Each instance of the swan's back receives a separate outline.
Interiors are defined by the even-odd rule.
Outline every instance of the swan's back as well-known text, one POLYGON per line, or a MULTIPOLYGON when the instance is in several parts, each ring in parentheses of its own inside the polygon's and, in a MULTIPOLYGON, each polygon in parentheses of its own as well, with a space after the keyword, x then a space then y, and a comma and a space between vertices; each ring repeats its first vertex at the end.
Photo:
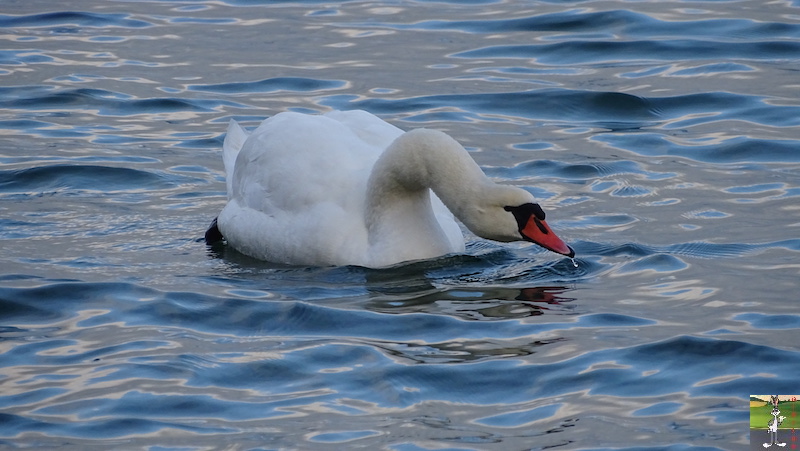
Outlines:
POLYGON ((402 131, 363 111, 332 112, 322 117, 290 112, 281 113, 265 121, 242 142, 240 135, 234 134, 230 147, 226 138, 224 154, 235 154, 235 162, 226 175, 231 182, 230 197, 237 200, 242 206, 269 212, 276 208, 285 211, 302 210, 312 205, 326 201, 344 205, 358 200, 352 198, 359 184, 365 183, 370 169, 381 153, 402 131))

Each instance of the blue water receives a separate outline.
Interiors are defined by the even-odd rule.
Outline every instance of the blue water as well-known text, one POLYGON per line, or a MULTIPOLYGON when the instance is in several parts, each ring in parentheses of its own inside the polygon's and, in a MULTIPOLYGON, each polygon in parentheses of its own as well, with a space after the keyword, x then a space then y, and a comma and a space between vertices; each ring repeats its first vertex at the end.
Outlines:
POLYGON ((597 1, 347 2, 173 1, 64 3, 28 0, 2 3, 0 16, 0 448, 75 449, 459 449, 749 449, 749 395, 797 392, 800 369, 800 102, 797 95, 800 48, 800 3, 753 0, 656 2, 597 1), (201 242, 204 230, 226 201, 220 146, 231 117, 250 127, 279 112, 363 108, 404 129, 426 127, 444 130, 464 144, 491 178, 530 190, 547 210, 549 223, 577 252, 576 263, 538 248, 488 242, 469 235, 466 253, 384 269, 287 267, 258 261, 201 242))

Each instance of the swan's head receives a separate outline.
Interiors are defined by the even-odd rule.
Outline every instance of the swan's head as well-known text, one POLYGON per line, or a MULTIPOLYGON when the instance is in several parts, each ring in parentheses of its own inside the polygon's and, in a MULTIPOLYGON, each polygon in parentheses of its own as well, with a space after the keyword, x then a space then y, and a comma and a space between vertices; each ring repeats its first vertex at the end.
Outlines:
POLYGON ((524 240, 532 242, 551 251, 570 257, 574 257, 575 253, 573 249, 569 246, 551 230, 549 226, 545 221, 545 213, 539 205, 535 203, 526 203, 519 206, 505 206, 504 210, 511 213, 517 222, 518 232, 524 240))
POLYGON ((531 194, 524 190, 514 187, 495 185, 493 195, 486 197, 492 200, 479 206, 473 213, 468 221, 462 219, 470 230, 484 238, 502 242, 527 241, 534 243, 548 250, 573 258, 576 252, 554 233, 545 220, 545 213, 539 204, 535 203, 531 194))

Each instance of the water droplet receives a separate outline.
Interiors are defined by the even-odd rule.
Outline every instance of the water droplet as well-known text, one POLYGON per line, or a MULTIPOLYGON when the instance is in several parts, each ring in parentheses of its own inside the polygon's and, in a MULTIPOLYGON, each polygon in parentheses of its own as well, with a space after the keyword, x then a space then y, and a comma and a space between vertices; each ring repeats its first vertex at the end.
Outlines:
POLYGON ((572 263, 575 268, 579 268, 577 267, 579 266, 577 262, 574 258, 571 258, 572 263))

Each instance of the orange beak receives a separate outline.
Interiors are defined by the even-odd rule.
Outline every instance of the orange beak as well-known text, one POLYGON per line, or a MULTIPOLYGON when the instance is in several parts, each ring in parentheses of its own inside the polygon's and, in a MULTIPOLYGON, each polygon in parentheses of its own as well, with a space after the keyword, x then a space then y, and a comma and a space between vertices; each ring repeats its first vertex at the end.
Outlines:
POLYGON ((524 239, 532 242, 546 249, 571 258, 575 255, 575 251, 554 233, 543 219, 539 219, 534 215, 530 215, 526 224, 520 231, 524 239))

